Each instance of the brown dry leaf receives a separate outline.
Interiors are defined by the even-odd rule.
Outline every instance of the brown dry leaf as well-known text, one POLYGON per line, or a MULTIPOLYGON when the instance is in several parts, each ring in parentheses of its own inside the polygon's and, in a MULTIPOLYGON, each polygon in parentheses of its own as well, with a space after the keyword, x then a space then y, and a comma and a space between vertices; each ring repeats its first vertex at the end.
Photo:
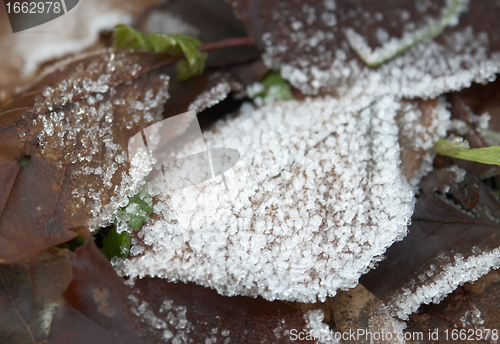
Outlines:
POLYGON ((408 236, 403 241, 396 243, 387 250, 385 260, 380 263, 376 269, 361 277, 360 281, 364 286, 388 305, 392 314, 404 319, 410 314, 417 310, 422 303, 438 302, 460 285, 466 282, 475 280, 500 263, 500 219, 500 204, 485 185, 474 176, 454 166, 450 168, 436 170, 423 179, 408 236))
POLYGON ((29 258, 49 247, 67 241, 77 235, 69 229, 83 227, 93 229, 109 221, 110 216, 125 200, 141 177, 128 175, 127 147, 128 138, 161 117, 167 96, 168 76, 153 72, 155 63, 160 63, 159 56, 104 50, 68 59, 48 69, 36 80, 21 90, 14 99, 0 109, 0 263, 11 263, 29 258), (23 167, 18 161, 25 156, 31 156, 31 161, 23 167))
POLYGON ((198 343, 212 342, 235 343, 261 342, 266 343, 291 343, 290 330, 304 331, 308 329, 304 312, 280 302, 267 302, 260 298, 232 297, 224 297, 211 290, 194 284, 172 283, 162 279, 150 278, 136 280, 132 290, 126 287, 121 279, 115 274, 111 265, 95 246, 91 239, 85 246, 77 250, 76 257, 72 264, 73 277, 68 289, 64 294, 65 303, 58 310, 52 323, 49 343, 94 343, 155 342, 154 338, 168 342, 180 341, 198 343))
POLYGON ((214 290, 191 283, 171 283, 164 279, 148 277, 134 281, 134 296, 135 310, 145 322, 152 326, 156 324, 163 333, 163 338, 169 341, 186 341, 196 343, 242 343, 306 343, 311 341, 303 340, 292 341, 290 331, 294 329, 298 332, 310 330, 307 320, 307 313, 279 301, 269 302, 259 297, 255 299, 241 296, 229 297, 221 296, 214 290))
POLYGON ((115 272, 106 257, 101 253, 92 240, 88 240, 86 244, 77 250, 75 259, 72 263, 72 280, 64 294, 64 303, 57 311, 52 322, 49 344, 61 343, 155 343, 160 342, 141 320, 131 312, 128 298, 129 290, 115 272))
POLYGON ((41 342, 47 340, 49 333, 51 321, 54 314, 63 301, 62 294, 69 284, 71 279, 70 261, 71 251, 52 248, 25 262, 6 266, 1 264, 0 269, 0 342, 4 344, 15 344, 41 342))

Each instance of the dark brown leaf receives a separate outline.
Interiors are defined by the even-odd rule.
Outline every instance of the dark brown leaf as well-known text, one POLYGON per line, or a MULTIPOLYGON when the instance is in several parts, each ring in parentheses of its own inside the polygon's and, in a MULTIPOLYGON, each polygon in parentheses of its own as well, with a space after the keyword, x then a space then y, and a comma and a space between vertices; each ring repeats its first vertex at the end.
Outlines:
POLYGON ((48 69, 39 78, 23 89, 8 103, 0 111, 0 263, 11 263, 29 258, 49 247, 67 241, 77 235, 69 229, 83 226, 91 229, 108 222, 111 215, 127 197, 134 185, 134 179, 128 175, 128 164, 126 151, 129 138, 161 116, 167 95, 168 76, 153 72, 155 63, 161 62, 160 57, 150 54, 139 54, 104 50, 65 60, 48 69), (31 162, 22 167, 17 161, 24 156, 31 156, 31 162))
POLYGON ((477 279, 498 263, 498 248, 500 244, 500 205, 484 184, 471 174, 460 177, 461 171, 441 169, 433 172, 423 180, 408 235, 404 240, 393 245, 386 251, 386 259, 376 268, 359 280, 364 286, 388 305, 393 313, 403 318, 415 311, 422 303, 438 302, 447 294, 451 292, 460 284, 477 279))
POLYGON ((72 280, 64 294, 64 302, 55 315, 52 323, 49 344, 62 343, 71 343, 155 343, 159 342, 137 316, 130 311, 129 298, 129 289, 123 284, 123 280, 118 277, 106 257, 101 253, 92 240, 88 240, 86 244, 77 250, 75 259, 72 263, 72 280))
POLYGON ((6 266, 0 264, 0 342, 4 344, 18 344, 40 342, 48 339, 51 321, 54 314, 63 301, 62 294, 69 284, 71 279, 70 260, 71 251, 52 248, 25 262, 6 266))
MULTIPOLYGON (((259 297, 255 299, 241 296, 231 297, 222 296, 213 290, 191 283, 171 283, 163 279, 146 277, 135 281, 134 294, 136 298, 136 312, 140 314, 143 319, 151 324, 156 323, 162 330, 167 339, 174 338, 195 343, 204 343, 208 341, 212 343, 294 343, 290 338, 290 331, 295 328, 298 332, 307 330, 303 312, 284 303, 277 301, 272 302, 266 301, 259 297)), ((297 340, 296 342, 310 342, 297 340)))
POLYGON ((132 292, 115 273, 110 263, 90 239, 86 245, 77 250, 76 258, 72 263, 73 278, 64 296, 64 303, 58 310, 52 323, 50 339, 49 343, 95 343, 154 342, 152 335, 167 342, 173 342, 175 338, 184 342, 204 343, 208 340, 226 343, 247 343, 251 342, 274 343, 290 343, 290 332, 293 328, 300 332, 308 330, 304 312, 279 301, 269 302, 260 298, 234 297, 224 297, 211 290, 194 284, 173 283, 157 278, 147 278, 136 280, 132 292))

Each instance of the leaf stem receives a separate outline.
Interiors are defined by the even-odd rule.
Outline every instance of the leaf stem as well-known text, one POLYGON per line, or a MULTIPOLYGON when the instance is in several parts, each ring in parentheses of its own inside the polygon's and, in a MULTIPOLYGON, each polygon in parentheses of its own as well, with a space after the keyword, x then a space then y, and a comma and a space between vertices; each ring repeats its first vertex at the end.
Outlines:
POLYGON ((224 49, 236 47, 247 46, 252 46, 256 43, 252 37, 240 37, 238 38, 230 38, 219 41, 209 43, 199 46, 199 50, 205 52, 224 49))
MULTIPOLYGON (((219 41, 208 43, 201 45, 198 49, 203 52, 213 51, 245 46, 254 46, 254 39, 251 37, 240 37, 238 38, 234 38, 224 39, 219 41)), ((184 58, 182 55, 178 57, 171 57, 165 60, 146 68, 144 68, 136 75, 138 76, 148 74, 154 71, 170 66, 184 58)), ((157 53, 160 55, 164 55, 168 56, 168 54, 162 53, 157 53)))

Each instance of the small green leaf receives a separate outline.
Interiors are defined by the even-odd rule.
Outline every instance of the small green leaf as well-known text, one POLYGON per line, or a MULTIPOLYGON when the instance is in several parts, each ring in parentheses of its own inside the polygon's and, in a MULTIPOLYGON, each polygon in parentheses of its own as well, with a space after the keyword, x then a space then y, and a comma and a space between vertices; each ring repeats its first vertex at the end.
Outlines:
POLYGON ((434 144, 434 149, 438 154, 455 158, 487 164, 500 166, 500 146, 495 146, 480 148, 470 149, 467 142, 459 141, 453 141, 444 139, 440 139, 434 144))
POLYGON ((130 202, 134 202, 136 203, 144 210, 150 215, 154 212, 153 204, 152 201, 152 197, 146 192, 142 191, 130 198, 130 202))
POLYGON ((136 50, 143 49, 149 51, 153 51, 153 47, 150 41, 145 35, 131 27, 123 24, 119 24, 115 26, 115 30, 113 34, 114 44, 115 48, 122 49, 132 49, 136 50))
POLYGON ((31 156, 27 155, 23 156, 22 158, 18 159, 19 164, 23 167, 29 163, 30 163, 31 159, 31 156))
POLYGON ((178 62, 176 66, 177 73, 177 77, 179 81, 185 81, 195 76, 202 74, 205 68, 205 62, 208 56, 206 53, 201 53, 197 60, 195 61, 194 65, 190 65, 187 60, 183 60, 178 62))
POLYGON ((272 100, 286 100, 292 98, 292 94, 290 85, 283 79, 280 73, 276 71, 272 71, 262 78, 261 82, 265 89, 265 98, 272 98, 272 100))
POLYGON ((103 244, 102 251, 106 256, 110 260, 115 257, 124 258, 128 257, 130 246, 131 239, 129 234, 125 231, 118 233, 114 225, 108 234, 108 236, 103 239, 103 244))
POLYGON ((275 71, 271 71, 263 77, 259 83, 255 83, 251 85, 247 89, 247 95, 254 100, 257 104, 266 103, 270 103, 274 102, 278 100, 285 100, 290 99, 293 97, 290 85, 284 80, 279 72, 275 71))
MULTIPOLYGON (((189 36, 181 34, 172 34, 168 36, 175 41, 177 45, 179 45, 187 60, 190 66, 193 66, 200 63, 200 60, 204 54, 199 51, 198 48, 202 44, 201 41, 189 36)), ((204 59, 203 61, 203 68, 204 66, 204 59)))
POLYGON ((154 33, 149 34, 149 40, 151 43, 154 52, 168 52, 169 50, 173 51, 177 53, 181 53, 182 49, 177 45, 176 41, 167 35, 163 35, 154 33))

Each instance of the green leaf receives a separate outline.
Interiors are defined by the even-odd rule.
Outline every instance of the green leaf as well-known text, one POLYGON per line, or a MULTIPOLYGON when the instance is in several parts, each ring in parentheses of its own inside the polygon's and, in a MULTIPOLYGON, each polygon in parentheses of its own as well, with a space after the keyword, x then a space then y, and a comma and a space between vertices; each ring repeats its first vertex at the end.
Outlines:
POLYGON ((142 191, 130 198, 130 202, 134 202, 138 204, 139 205, 141 209, 145 210, 148 214, 149 215, 151 215, 154 211, 151 194, 150 196, 146 191, 142 191))
POLYGON ((202 74, 205 68, 205 62, 208 56, 206 53, 201 53, 195 62, 194 65, 190 65, 187 60, 183 60, 178 62, 176 66, 177 73, 177 77, 179 81, 185 81, 195 76, 202 74))
POLYGON ((129 234, 125 231, 118 233, 114 225, 108 234, 108 236, 103 239, 103 244, 102 251, 106 256, 110 260, 115 257, 124 258, 128 257, 130 246, 131 239, 129 234))
POLYGON ((487 164, 500 166, 500 146, 495 146, 480 148, 470 149, 467 142, 459 141, 452 141, 444 139, 440 139, 434 144, 434 149, 438 154, 455 158, 487 164))
POLYGON ((116 227, 119 221, 127 222, 135 231, 140 229, 144 223, 146 223, 148 219, 148 215, 151 215, 154 211, 153 205, 152 198, 146 191, 141 191, 133 196, 129 198, 129 203, 124 207, 119 210, 117 214, 114 223, 116 227))
POLYGON ((114 43, 115 48, 120 49, 131 49, 138 50, 143 49, 149 51, 153 51, 153 47, 150 41, 145 35, 131 27, 127 25, 121 24, 117 24, 115 28, 113 35, 114 43))
POLYGON ((167 35, 152 33, 147 38, 145 35, 129 26, 121 24, 115 25, 114 40, 114 44, 115 48, 142 49, 153 52, 162 53, 167 53, 173 55, 183 54, 187 60, 177 62, 177 72, 179 81, 184 81, 198 75, 202 74, 205 68, 205 62, 207 58, 207 54, 199 51, 198 47, 203 43, 199 40, 189 36, 181 34, 171 34, 167 35))
POLYGON ((279 72, 275 71, 271 71, 263 77, 259 83, 255 83, 247 88, 247 95, 254 100, 256 104, 265 103, 270 103, 274 102, 278 100, 285 100, 290 99, 293 97, 290 85, 284 80, 279 72))
POLYGON ((292 98, 292 94, 290 85, 283 79, 280 73, 276 71, 272 71, 262 78, 261 82, 265 89, 264 94, 265 92, 264 98, 269 98, 274 101, 279 100, 286 100, 292 98))
POLYGON ((206 57, 206 54, 199 52, 198 47, 202 45, 201 41, 189 36, 181 34, 172 34, 168 36, 174 40, 181 49, 185 56, 190 66, 193 66, 200 63, 200 59, 204 59, 203 60, 203 68, 206 57), (201 57, 205 54, 205 58, 201 57))
POLYGON ((154 33, 149 34, 149 40, 151 43, 152 47, 152 51, 157 52, 165 52, 172 51, 177 53, 181 53, 183 51, 182 50, 175 40, 167 35, 163 35, 154 33))
POLYGON ((23 156, 22 158, 18 159, 19 164, 23 167, 29 163, 30 163, 31 159, 31 156, 27 155, 23 156))

